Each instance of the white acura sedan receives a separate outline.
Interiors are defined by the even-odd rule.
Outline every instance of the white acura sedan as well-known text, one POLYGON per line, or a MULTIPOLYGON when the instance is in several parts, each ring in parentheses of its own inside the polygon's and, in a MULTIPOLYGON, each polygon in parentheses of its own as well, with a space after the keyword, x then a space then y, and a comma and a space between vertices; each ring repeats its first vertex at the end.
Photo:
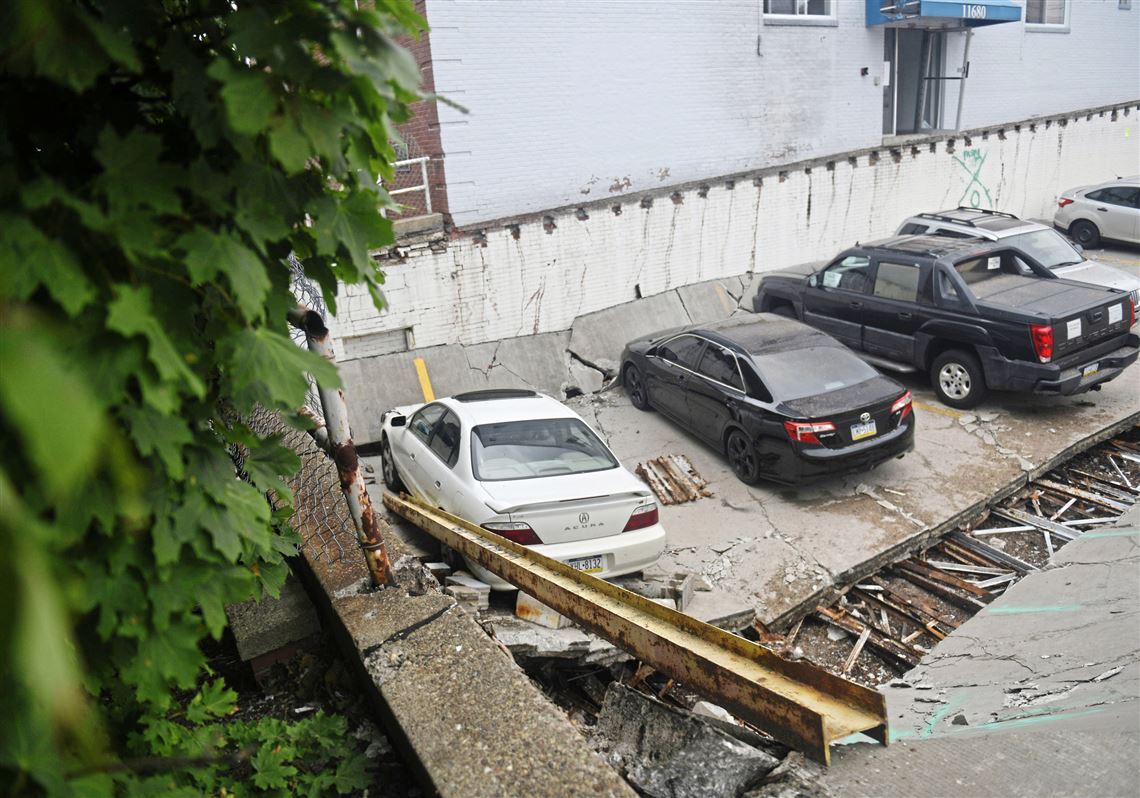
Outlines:
MULTIPOLYGON (((384 480, 390 491, 402 490, 513 541, 602 578, 637 572, 654 563, 664 550, 665 533, 659 521, 657 505, 649 488, 623 466, 583 419, 553 398, 530 391, 497 389, 466 393, 428 403, 389 410, 383 417, 381 447, 384 480)), ((467 567, 496 590, 506 590, 514 587, 468 560, 467 567)))

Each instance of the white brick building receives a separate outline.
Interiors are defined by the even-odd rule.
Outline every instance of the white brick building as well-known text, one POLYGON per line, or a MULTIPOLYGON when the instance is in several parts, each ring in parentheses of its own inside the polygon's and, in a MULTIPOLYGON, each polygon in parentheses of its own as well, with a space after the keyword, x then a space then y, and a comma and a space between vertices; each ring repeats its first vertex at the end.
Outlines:
MULTIPOLYGON (((931 31, 990 21, 973 31, 960 127, 974 128, 1140 98, 1140 6, 1125 10, 1119 0, 1027 0, 1032 18, 1053 24, 1027 24, 1021 0, 982 0, 972 3, 920 1, 937 12, 950 8, 959 18, 920 16, 894 26, 868 23, 869 6, 907 6, 906 0, 549 0, 541 3, 504 0, 427 0, 436 90, 467 108, 467 114, 441 106, 439 120, 451 217, 459 227, 568 205, 874 146, 896 132, 893 119, 884 126, 884 101, 898 96, 898 133, 912 131, 923 27, 931 31), (1022 20, 992 23, 1000 7, 1012 7, 1022 20), (898 66, 889 87, 882 86, 898 40, 898 66), (798 9, 824 13, 774 16, 763 11, 798 9), (966 14, 989 13, 991 20, 961 19, 966 14)), ((932 76, 959 77, 966 32, 932 35, 932 76)), ((944 91, 933 105, 943 113, 938 128, 954 129, 960 81, 939 81, 944 91)))

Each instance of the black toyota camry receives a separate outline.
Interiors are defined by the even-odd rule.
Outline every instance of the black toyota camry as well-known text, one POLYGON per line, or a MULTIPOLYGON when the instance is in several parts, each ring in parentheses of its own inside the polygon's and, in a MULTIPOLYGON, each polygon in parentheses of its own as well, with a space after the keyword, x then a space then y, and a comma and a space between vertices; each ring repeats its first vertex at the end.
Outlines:
POLYGON ((761 313, 659 333, 630 342, 623 353, 621 378, 635 408, 657 410, 726 454, 737 477, 749 485, 765 479, 789 484, 820 476, 863 470, 912 450, 915 423, 910 394, 899 382, 882 375, 829 335, 787 318, 761 313))

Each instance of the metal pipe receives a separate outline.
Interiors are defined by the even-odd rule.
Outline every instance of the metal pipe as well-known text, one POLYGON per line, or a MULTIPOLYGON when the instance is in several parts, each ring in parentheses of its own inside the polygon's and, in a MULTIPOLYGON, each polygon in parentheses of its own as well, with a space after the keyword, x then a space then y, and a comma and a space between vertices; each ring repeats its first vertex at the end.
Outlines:
POLYGON ((961 130, 961 121, 964 97, 969 68, 969 54, 970 44, 973 34, 973 30, 968 27, 965 31, 966 39, 964 44, 964 48, 958 97, 955 127, 955 131, 961 130))
MULTIPOLYGON (((336 464, 340 485, 352 517, 359 544, 364 554, 374 584, 381 587, 395 585, 389 560, 380 531, 380 524, 373 510, 356 449, 351 437, 346 404, 342 390, 326 388, 318 383, 317 387, 325 420, 325 428, 332 458, 336 464)), ((308 350, 335 364, 332 337, 320 314, 306 307, 299 305, 287 313, 289 323, 305 333, 308 350)))

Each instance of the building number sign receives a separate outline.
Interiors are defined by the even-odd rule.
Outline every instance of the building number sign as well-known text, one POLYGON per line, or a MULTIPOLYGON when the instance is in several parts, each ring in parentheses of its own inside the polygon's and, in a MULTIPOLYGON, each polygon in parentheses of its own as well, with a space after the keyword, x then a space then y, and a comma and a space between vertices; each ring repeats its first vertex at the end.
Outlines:
POLYGON ((987 15, 987 6, 980 4, 962 4, 963 14, 963 18, 968 19, 985 19, 987 15))

